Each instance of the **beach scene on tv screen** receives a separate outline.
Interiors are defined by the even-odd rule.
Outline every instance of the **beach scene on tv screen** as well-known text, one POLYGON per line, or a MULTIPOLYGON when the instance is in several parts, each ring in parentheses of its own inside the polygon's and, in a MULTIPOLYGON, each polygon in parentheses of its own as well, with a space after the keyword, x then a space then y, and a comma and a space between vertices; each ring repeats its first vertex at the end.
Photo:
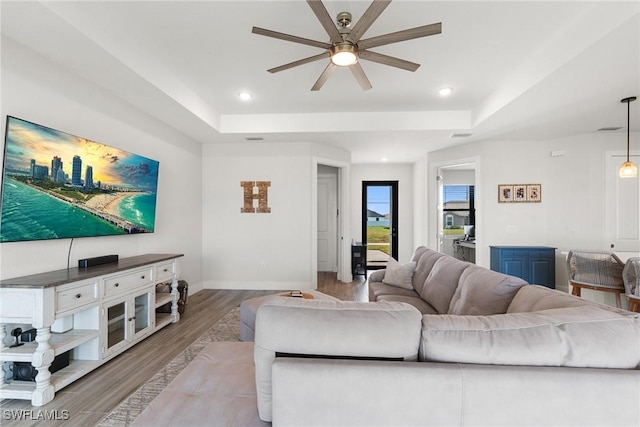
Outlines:
POLYGON ((53 239, 127 234, 150 233, 154 231, 159 162, 151 159, 86 139, 13 117, 7 117, 5 140, 4 171, 2 178, 2 205, 0 225, 0 242, 53 239))

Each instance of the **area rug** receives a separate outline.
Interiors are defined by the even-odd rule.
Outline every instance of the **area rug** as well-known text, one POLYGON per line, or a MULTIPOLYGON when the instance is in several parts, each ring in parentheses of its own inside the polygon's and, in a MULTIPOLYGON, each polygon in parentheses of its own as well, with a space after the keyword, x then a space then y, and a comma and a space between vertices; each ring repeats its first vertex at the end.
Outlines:
POLYGON ((235 307, 226 314, 201 336, 191 344, 148 381, 124 400, 111 412, 96 425, 100 427, 120 427, 129 426, 159 393, 187 366, 208 343, 222 341, 240 341, 239 334, 239 307, 235 307))

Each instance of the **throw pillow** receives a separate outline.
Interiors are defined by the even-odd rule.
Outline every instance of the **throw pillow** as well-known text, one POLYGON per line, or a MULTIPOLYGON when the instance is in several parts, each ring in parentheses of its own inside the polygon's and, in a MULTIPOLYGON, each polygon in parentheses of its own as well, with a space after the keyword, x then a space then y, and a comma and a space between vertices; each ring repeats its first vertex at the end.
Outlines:
POLYGON ((389 259, 382 282, 389 285, 409 289, 413 289, 412 279, 414 271, 416 267, 416 262, 414 261, 407 264, 401 264, 396 260, 390 257, 389 259))

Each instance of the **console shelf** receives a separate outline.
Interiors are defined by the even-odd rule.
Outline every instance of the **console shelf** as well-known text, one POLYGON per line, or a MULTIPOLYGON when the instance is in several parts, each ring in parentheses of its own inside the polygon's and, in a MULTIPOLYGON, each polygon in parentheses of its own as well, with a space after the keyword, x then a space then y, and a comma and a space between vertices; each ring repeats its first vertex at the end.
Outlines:
MULTIPOLYGON (((62 334, 52 334, 49 343, 54 350, 54 355, 58 355, 79 346, 84 343, 100 336, 100 330, 93 330, 73 329, 62 334)), ((29 342, 17 347, 4 348, 0 356, 0 361, 31 362, 34 354, 37 348, 37 342, 29 342)))
POLYGON ((172 323, 172 315, 167 313, 157 313, 156 316, 156 329, 159 329, 171 323, 172 323))
POLYGON ((156 293, 156 299, 155 308, 157 308, 171 302, 173 302, 174 298, 174 295, 170 293, 156 293))
POLYGON ((0 343, 0 398, 31 400, 32 406, 41 406, 52 400, 57 392, 160 329, 180 320, 177 304, 178 260, 182 254, 149 254, 123 259, 115 263, 92 267, 61 270, 0 281, 0 343), (3 339, 10 333, 9 324, 28 324, 36 330, 36 340, 17 347, 6 347, 3 339), (57 319, 69 329, 63 332, 52 332, 51 327, 57 319), (171 293, 156 293, 156 285, 171 283, 171 293), (171 313, 156 313, 156 307, 171 304, 171 313), (58 370, 48 375, 46 370, 57 365, 58 370), (35 375, 35 382, 28 374, 35 375), (68 355, 69 363, 64 367, 68 355))

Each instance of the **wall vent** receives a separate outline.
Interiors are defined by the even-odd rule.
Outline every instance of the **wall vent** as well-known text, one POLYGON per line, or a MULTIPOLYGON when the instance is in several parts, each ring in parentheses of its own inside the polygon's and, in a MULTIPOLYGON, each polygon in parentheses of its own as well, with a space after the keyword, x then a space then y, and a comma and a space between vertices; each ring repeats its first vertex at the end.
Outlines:
POLYGON ((469 137, 473 134, 469 133, 454 133, 450 135, 450 138, 464 138, 469 137))
POLYGON ((245 139, 248 141, 262 141, 265 139, 262 137, 246 137, 245 139))

